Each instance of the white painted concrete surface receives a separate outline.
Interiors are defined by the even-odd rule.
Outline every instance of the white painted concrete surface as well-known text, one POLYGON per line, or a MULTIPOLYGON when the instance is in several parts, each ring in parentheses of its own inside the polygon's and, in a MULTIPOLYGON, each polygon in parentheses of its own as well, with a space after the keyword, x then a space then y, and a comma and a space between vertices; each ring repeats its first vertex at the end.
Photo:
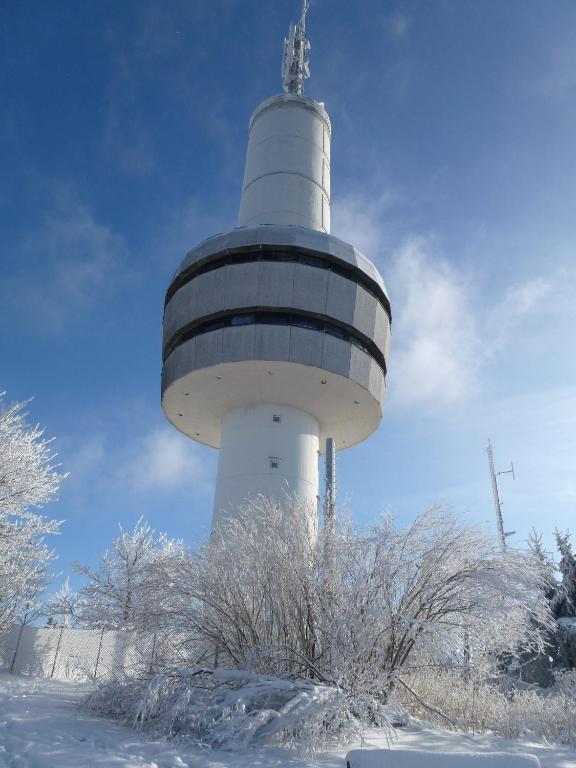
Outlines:
POLYGON ((222 523, 250 500, 260 495, 277 500, 281 504, 286 501, 287 497, 293 495, 315 516, 317 505, 318 483, 319 424, 315 418, 302 410, 284 405, 263 404, 236 408, 227 413, 223 421, 221 442, 213 517, 213 528, 222 523))
MULTIPOLYGON (((341 374, 327 369, 328 362, 317 365, 287 361, 244 360, 224 363, 208 362, 202 357, 204 367, 195 368, 196 354, 188 348, 195 340, 176 348, 165 364, 162 406, 168 420, 182 432, 197 441, 216 448, 222 447, 222 422, 231 409, 268 403, 292 407, 313 415, 320 425, 321 452, 327 437, 334 437, 338 450, 344 450, 366 439, 376 430, 382 417, 384 379, 380 368, 372 360, 367 367, 368 377, 352 378, 357 375, 351 365, 351 352, 349 348, 341 374)), ((331 341, 346 346, 345 342, 325 337, 331 341)), ((338 363, 339 356, 335 353, 333 360, 338 363)))
POLYGON ((330 233, 330 121, 322 105, 307 97, 286 94, 272 97, 258 106, 251 119, 241 202, 238 223, 240 227, 266 224, 297 225, 330 233))

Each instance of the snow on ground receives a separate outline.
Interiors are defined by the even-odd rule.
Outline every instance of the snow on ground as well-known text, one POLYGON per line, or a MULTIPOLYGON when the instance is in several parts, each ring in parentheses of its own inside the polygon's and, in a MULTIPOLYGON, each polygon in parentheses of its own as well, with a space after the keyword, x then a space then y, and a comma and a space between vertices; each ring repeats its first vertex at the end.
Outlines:
MULTIPOLYGON (((255 768, 343 768, 346 748, 309 758, 305 758, 274 748, 251 750, 242 754, 217 751, 202 751, 177 741, 150 740, 138 732, 110 721, 92 716, 81 710, 80 701, 89 688, 84 684, 19 677, 0 672, 0 768, 9 768, 163 768, 237 768, 251 766, 255 768)), ((543 768, 576 768, 576 751, 565 747, 552 747, 520 741, 510 741, 490 736, 469 736, 436 729, 414 726, 397 732, 398 738, 391 747, 449 752, 456 751, 531 753, 537 755, 543 768)), ((381 732, 373 731, 368 736, 366 746, 385 748, 387 742, 381 732)))

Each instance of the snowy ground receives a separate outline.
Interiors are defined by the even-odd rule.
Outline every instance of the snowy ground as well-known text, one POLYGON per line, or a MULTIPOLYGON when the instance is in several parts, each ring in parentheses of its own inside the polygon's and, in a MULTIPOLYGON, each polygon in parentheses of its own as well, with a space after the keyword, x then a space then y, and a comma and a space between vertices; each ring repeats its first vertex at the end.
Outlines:
MULTIPOLYGON (((109 721, 89 716, 78 706, 87 688, 83 685, 39 679, 16 677, 0 672, 0 768, 89 768, 106 766, 124 768, 234 768, 251 766, 258 768, 343 768, 345 749, 311 758, 302 758, 278 749, 252 750, 248 753, 202 752, 175 741, 148 740, 137 732, 109 721)), ((538 756, 543 768, 576 768, 576 751, 563 747, 556 748, 519 741, 510 741, 488 736, 466 736, 436 729, 412 727, 398 732, 398 738, 391 747, 439 751, 469 751, 482 752, 499 751, 532 753, 538 756)), ((376 731, 370 733, 366 746, 387 746, 384 737, 376 731)))

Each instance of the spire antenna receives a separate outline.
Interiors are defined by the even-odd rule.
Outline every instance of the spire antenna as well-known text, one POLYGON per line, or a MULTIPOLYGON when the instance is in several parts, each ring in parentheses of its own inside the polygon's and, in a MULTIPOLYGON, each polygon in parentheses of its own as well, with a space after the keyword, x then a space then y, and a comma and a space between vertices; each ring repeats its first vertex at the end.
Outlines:
POLYGON ((297 24, 290 23, 288 38, 284 39, 284 50, 282 70, 283 88, 286 93, 297 95, 302 95, 304 88, 304 80, 310 76, 309 62, 306 57, 306 53, 310 48, 310 43, 306 36, 305 27, 305 19, 309 6, 308 0, 303 0, 301 16, 297 24))

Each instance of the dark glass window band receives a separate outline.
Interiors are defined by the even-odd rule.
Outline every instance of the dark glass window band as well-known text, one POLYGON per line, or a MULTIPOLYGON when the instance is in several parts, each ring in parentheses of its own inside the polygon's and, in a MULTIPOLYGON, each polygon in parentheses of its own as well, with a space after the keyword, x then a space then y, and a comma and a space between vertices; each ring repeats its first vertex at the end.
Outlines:
POLYGON ((199 276, 206 273, 226 266, 260 261, 280 263, 297 263, 329 271, 361 286, 379 301, 391 322, 391 309, 389 300, 378 284, 359 268, 332 259, 327 255, 316 255, 301 250, 285 248, 281 250, 277 250, 269 248, 253 249, 219 254, 212 258, 192 265, 176 276, 166 292, 165 306, 180 288, 199 276))
POLYGON ((370 339, 356 329, 345 325, 340 325, 323 317, 291 311, 270 311, 258 308, 254 309, 224 313, 200 321, 190 325, 177 332, 167 343, 163 352, 163 362, 179 346, 200 335, 224 328, 258 324, 281 326, 291 326, 305 328, 325 333, 348 342, 361 349, 376 361, 386 376, 386 364, 384 356, 378 346, 370 339))

